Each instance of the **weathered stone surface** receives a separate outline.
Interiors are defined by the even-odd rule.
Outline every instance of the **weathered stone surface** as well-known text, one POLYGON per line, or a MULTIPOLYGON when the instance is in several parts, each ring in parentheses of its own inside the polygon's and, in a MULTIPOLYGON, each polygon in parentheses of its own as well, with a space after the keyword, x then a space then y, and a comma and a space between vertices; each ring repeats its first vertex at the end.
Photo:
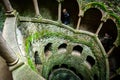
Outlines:
POLYGON ((21 52, 19 47, 18 44, 16 36, 17 36, 16 32, 17 22, 17 17, 8 17, 10 18, 6 18, 4 25, 3 32, 2 34, 4 38, 8 44, 14 51, 17 55, 20 55, 21 52))
POLYGON ((23 65, 12 72, 13 76, 13 79, 16 80, 46 80, 37 73, 32 70, 29 66, 25 64, 26 65, 23 65))

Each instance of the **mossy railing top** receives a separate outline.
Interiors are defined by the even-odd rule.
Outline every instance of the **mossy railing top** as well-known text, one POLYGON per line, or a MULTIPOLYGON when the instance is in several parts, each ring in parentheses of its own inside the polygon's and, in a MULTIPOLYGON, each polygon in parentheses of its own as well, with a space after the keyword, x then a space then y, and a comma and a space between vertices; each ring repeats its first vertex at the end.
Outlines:
MULTIPOLYGON (((62 28, 68 29, 69 30, 76 34, 83 33, 81 34, 86 34, 92 37, 93 37, 96 35, 90 32, 80 30, 76 30, 72 28, 67 25, 62 24, 61 22, 53 21, 48 19, 38 18, 31 18, 25 17, 21 17, 19 18, 21 22, 28 22, 39 23, 52 24, 62 28)), ((115 44, 120 45, 120 36, 119 35, 120 35, 119 31, 120 33, 119 29, 120 25, 120 20, 118 16, 117 18, 117 15, 113 13, 112 13, 107 14, 111 17, 111 15, 114 19, 115 17, 116 22, 114 23, 118 24, 115 26, 117 26, 118 34, 118 36, 115 42, 115 44)))

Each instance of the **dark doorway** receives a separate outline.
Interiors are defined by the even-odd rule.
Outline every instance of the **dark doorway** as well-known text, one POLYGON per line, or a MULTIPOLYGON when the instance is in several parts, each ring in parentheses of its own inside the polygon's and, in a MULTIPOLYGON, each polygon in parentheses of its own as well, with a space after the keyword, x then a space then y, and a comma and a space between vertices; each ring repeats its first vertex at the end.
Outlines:
POLYGON ((106 37, 105 35, 108 34, 109 37, 109 41, 107 41, 107 43, 104 45, 104 43, 105 41, 101 43, 102 43, 107 53, 113 45, 113 43, 116 41, 117 37, 118 34, 117 34, 117 27, 113 20, 109 19, 103 24, 102 29, 100 31, 98 35, 99 35, 99 37, 102 40, 104 37, 106 37), (107 44, 108 43, 108 44, 107 44))
POLYGON ((35 15, 34 7, 33 2, 32 0, 10 0, 11 4, 16 11, 17 9, 17 13, 18 11, 20 15, 23 16, 34 17, 35 15))
POLYGON ((40 13, 41 14, 43 18, 54 20, 57 20, 58 16, 58 4, 57 0, 38 0, 39 5, 40 13))
POLYGON ((65 9, 67 10, 70 15, 70 24, 74 27, 72 28, 76 28, 78 20, 79 8, 79 6, 77 0, 64 0, 62 3, 62 10, 65 9))
POLYGON ((102 14, 100 10, 96 8, 91 8, 89 9, 85 12, 83 17, 82 17, 80 25, 80 29, 83 30, 89 31, 95 33, 97 30, 101 22, 102 14))

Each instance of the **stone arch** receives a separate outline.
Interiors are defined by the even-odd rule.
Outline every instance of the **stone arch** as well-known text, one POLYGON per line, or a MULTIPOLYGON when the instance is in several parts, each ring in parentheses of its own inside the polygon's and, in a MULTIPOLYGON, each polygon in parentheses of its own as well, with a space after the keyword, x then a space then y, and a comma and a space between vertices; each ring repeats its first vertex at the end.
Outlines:
POLYGON ((68 44, 65 43, 61 44, 58 48, 58 49, 62 48, 66 48, 68 46, 66 45, 68 44))
POLYGON ((53 70, 50 75, 48 79, 49 80, 54 80, 58 79, 58 80, 62 79, 60 80, 73 80, 71 79, 77 80, 81 80, 78 75, 77 75, 72 71, 68 69, 64 68, 58 68, 60 69, 53 70))
POLYGON ((89 56, 87 56, 86 60, 91 66, 91 68, 94 64, 95 66, 95 59, 93 57, 89 56))
POLYGON ((117 32, 117 27, 115 23, 112 19, 107 19, 107 21, 103 24, 102 28, 99 33, 98 35, 103 37, 105 33, 108 33, 113 39, 112 43, 113 42, 116 40, 118 31, 117 32))
POLYGON ((74 55, 78 55, 79 57, 82 53, 83 49, 80 45, 75 45, 77 46, 74 46, 71 54, 74 55))
POLYGON ((101 22, 102 14, 102 13, 99 9, 95 8, 89 8, 89 9, 85 11, 84 16, 82 17, 80 25, 80 29, 88 31, 95 33, 97 30, 101 22))
POLYGON ((79 7, 79 2, 78 4, 77 0, 64 0, 62 3, 62 11, 65 7, 70 15, 70 22, 75 29, 78 21, 79 7))
POLYGON ((63 53, 67 51, 66 47, 67 49, 67 45, 68 44, 65 43, 61 44, 58 48, 58 53, 63 53))
POLYGON ((109 39, 110 37, 109 42, 109 44, 106 43, 106 46, 103 41, 102 42, 103 45, 107 53, 110 49, 111 47, 112 49, 113 44, 116 40, 118 35, 117 33, 118 33, 116 24, 114 22, 112 19, 107 19, 107 20, 103 25, 98 35, 99 35, 99 37, 101 40, 104 38, 106 33, 110 36, 109 39))
POLYGON ((52 48, 51 50, 52 46, 52 43, 49 43, 45 46, 44 51, 45 55, 47 56, 51 54, 52 48))

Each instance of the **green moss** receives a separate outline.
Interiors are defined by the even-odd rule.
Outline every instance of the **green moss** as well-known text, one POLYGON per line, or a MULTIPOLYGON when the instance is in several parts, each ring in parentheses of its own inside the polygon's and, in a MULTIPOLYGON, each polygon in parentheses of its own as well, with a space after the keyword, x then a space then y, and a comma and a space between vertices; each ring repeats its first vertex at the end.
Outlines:
POLYGON ((28 63, 32 70, 37 71, 35 67, 33 62, 30 57, 27 58, 28 62, 28 63))
POLYGON ((34 64, 32 60, 29 55, 30 43, 30 42, 32 39, 30 36, 27 40, 26 38, 25 45, 25 50, 27 54, 27 60, 28 64, 31 68, 32 70, 36 71, 35 65, 34 64))
POLYGON ((80 39, 76 37, 76 38, 73 36, 67 35, 63 33, 59 32, 51 32, 48 30, 43 30, 39 32, 37 32, 34 34, 29 36, 26 40, 27 44, 26 42, 26 50, 28 50, 28 45, 30 41, 31 43, 31 40, 38 40, 42 38, 56 37, 62 38, 70 41, 75 43, 79 43, 80 42, 89 46, 93 45, 92 44, 88 42, 87 44, 85 40, 80 40, 80 39))
POLYGON ((108 11, 110 17, 111 17, 115 18, 117 25, 116 24, 118 31, 118 38, 116 44, 116 45, 120 45, 120 29, 119 31, 120 27, 120 18, 117 14, 112 11, 108 11))
POLYGON ((110 12, 109 10, 109 14, 110 16, 115 18, 117 23, 119 26, 117 27, 120 27, 120 17, 116 14, 114 12, 110 12))
POLYGON ((57 65, 60 67, 62 64, 66 64, 68 67, 68 69, 72 67, 74 67, 76 71, 77 74, 79 74, 79 73, 83 75, 88 75, 86 79, 85 80, 91 79, 89 78, 91 77, 93 73, 88 69, 87 69, 85 64, 84 66, 84 59, 81 57, 75 56, 71 56, 73 55, 67 53, 65 54, 61 54, 63 55, 59 54, 51 56, 47 62, 45 63, 44 63, 42 75, 46 78, 48 78, 49 75, 48 75, 50 71, 50 69, 51 71, 53 67, 57 65), (73 65, 74 64, 76 65, 73 65))
POLYGON ((107 11, 107 7, 102 3, 98 2, 91 2, 89 3, 81 9, 85 10, 83 11, 85 11, 90 8, 95 7, 96 8, 97 7, 103 10, 103 11, 107 11))
POLYGON ((29 54, 30 42, 32 42, 32 40, 39 40, 43 38, 45 38, 58 37, 66 40, 70 40, 68 41, 76 43, 81 43, 89 46, 93 46, 92 43, 93 42, 86 42, 83 38, 83 40, 76 37, 75 39, 75 36, 69 35, 63 34, 65 33, 57 32, 52 32, 48 30, 43 30, 39 32, 37 32, 34 34, 29 36, 25 41, 26 49, 25 48, 28 58, 28 63, 33 70, 35 70, 34 65, 31 59, 30 58, 29 54))

